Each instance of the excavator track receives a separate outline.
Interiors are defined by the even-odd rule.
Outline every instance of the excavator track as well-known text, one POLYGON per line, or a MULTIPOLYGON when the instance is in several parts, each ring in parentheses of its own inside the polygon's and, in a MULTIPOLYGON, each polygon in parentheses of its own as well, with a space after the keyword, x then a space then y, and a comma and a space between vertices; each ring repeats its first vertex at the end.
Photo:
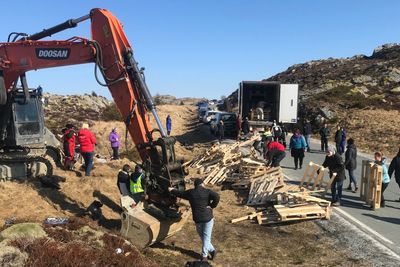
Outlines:
POLYGON ((50 177, 53 175, 54 165, 54 161, 50 157, 46 156, 30 156, 14 155, 11 157, 7 155, 0 154, 0 168, 3 166, 14 166, 19 167, 23 164, 27 166, 26 171, 26 177, 7 177, 0 176, 0 179, 5 180, 10 180, 16 178, 28 178, 32 177, 45 176, 50 177), (34 166, 37 166, 37 163, 43 163, 46 167, 46 173, 37 173, 39 172, 33 173, 34 169, 35 170, 34 166))

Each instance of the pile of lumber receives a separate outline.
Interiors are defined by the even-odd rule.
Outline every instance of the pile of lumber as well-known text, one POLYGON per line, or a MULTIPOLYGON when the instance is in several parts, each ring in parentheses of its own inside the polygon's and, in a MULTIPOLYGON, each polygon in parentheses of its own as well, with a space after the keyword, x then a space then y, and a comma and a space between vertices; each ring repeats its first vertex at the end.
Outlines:
MULTIPOLYGON (((215 144, 202 155, 187 164, 189 167, 197 169, 199 173, 205 176, 204 183, 212 185, 216 184, 220 184, 226 180, 229 177, 233 176, 238 173, 238 168, 244 165, 242 161, 244 158, 239 148, 253 143, 259 136, 253 136, 252 138, 246 141, 242 142, 237 142, 230 144, 215 144)), ((246 158, 258 164, 258 166, 265 166, 265 162, 255 159, 246 158)))
POLYGON ((255 212, 232 220, 230 221, 234 223, 250 219, 254 219, 260 224, 268 224, 315 219, 330 219, 331 211, 330 202, 314 195, 316 194, 324 194, 329 187, 334 177, 328 181, 324 181, 325 168, 311 162, 307 168, 300 185, 294 185, 285 182, 283 173, 281 167, 271 168, 266 166, 266 162, 257 158, 253 152, 244 157, 239 149, 243 146, 252 144, 257 137, 256 136, 249 140, 244 142, 237 142, 230 144, 216 144, 209 149, 202 155, 187 164, 192 168, 197 169, 197 172, 205 176, 204 183, 211 185, 229 183, 234 190, 242 190, 248 194, 246 205, 255 208, 255 212))

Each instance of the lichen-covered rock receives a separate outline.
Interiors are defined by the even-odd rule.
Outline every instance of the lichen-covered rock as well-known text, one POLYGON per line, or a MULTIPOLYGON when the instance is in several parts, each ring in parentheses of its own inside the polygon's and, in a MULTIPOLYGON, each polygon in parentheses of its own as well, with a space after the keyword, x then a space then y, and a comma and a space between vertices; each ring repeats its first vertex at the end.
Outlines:
POLYGON ((47 235, 40 224, 36 223, 21 223, 17 224, 7 228, 0 233, 0 240, 11 240, 19 238, 39 238, 46 237, 47 235))

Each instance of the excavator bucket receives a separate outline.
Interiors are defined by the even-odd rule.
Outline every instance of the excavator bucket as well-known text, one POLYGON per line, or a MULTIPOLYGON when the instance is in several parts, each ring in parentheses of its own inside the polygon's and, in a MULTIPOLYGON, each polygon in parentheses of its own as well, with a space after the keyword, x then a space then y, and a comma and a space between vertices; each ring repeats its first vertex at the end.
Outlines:
POLYGON ((143 202, 139 202, 139 204, 133 208, 130 207, 134 202, 132 198, 128 196, 121 196, 121 206, 123 210, 121 217, 122 222, 121 229, 121 235, 137 247, 142 248, 146 247, 163 240, 181 230, 191 214, 190 208, 187 206, 181 206, 179 210, 180 218, 174 218, 166 217, 162 211, 154 207, 143 202))

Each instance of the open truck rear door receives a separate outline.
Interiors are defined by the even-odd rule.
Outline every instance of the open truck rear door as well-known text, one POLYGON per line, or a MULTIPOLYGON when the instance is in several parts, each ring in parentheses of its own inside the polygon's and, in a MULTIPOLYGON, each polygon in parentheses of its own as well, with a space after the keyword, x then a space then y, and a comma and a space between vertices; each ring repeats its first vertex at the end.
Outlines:
POLYGON ((296 123, 297 121, 298 98, 298 85, 296 84, 281 84, 280 86, 280 90, 279 113, 279 122, 288 123, 296 123))

